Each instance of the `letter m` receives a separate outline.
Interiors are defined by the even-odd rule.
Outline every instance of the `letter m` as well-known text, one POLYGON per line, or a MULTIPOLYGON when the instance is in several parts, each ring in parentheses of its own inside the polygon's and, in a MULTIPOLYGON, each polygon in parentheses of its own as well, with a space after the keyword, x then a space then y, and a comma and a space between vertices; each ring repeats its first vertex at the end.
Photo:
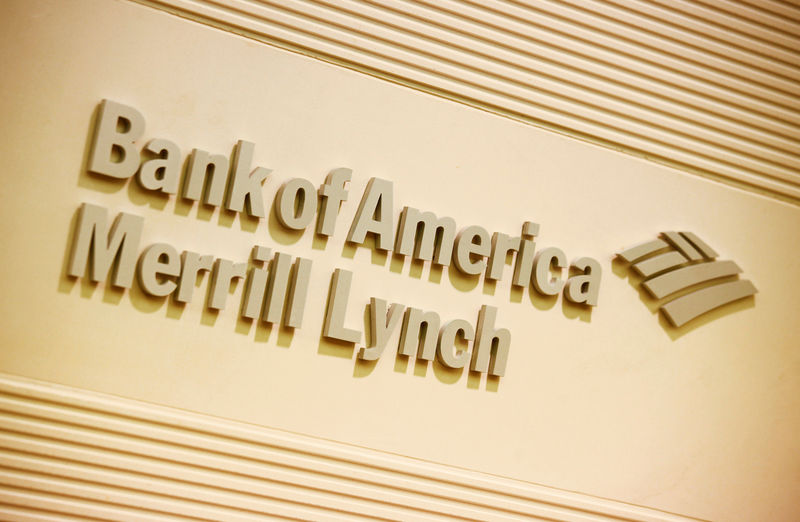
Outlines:
POLYGON ((120 213, 108 231, 108 209, 85 203, 79 208, 67 273, 74 277, 82 277, 86 272, 88 262, 89 277, 92 281, 103 282, 114 264, 114 270, 111 282, 116 287, 131 288, 136 262, 136 256, 143 226, 143 217, 120 213))
POLYGON ((433 260, 434 248, 436 252, 435 264, 446 266, 450 264, 454 242, 456 225, 454 220, 449 217, 438 218, 431 212, 421 212, 415 208, 405 207, 401 214, 398 230, 395 252, 402 255, 411 255, 414 247, 413 255, 414 259, 429 261, 433 260))

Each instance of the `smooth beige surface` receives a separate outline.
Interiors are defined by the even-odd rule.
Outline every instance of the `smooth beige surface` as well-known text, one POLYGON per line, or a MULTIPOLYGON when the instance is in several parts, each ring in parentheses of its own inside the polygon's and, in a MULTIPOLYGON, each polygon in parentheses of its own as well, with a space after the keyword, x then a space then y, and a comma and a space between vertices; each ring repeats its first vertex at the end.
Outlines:
POLYGON ((688 518, 627 504, 333 442, 139 402, 0 374, 0 483, 0 514, 6 520, 22 513, 26 520, 65 520, 65 516, 94 517, 109 520, 215 520, 251 522, 285 517, 297 520, 388 520, 447 521, 457 517, 468 520, 514 521, 519 520, 688 522, 688 518))
POLYGON ((222 29, 304 53, 490 111, 689 170, 792 201, 800 203, 800 7, 777 0, 759 0, 756 10, 741 0, 714 0, 711 6, 694 0, 387 0, 375 1, 341 0, 136 0, 222 29), (768 11, 780 7, 778 16, 768 11))
POLYGON ((2 237, 0 371, 199 412, 703 518, 722 520, 794 520, 800 495, 800 359, 796 316, 800 305, 797 234, 800 229, 800 209, 524 125, 214 30, 133 3, 83 0, 76 2, 9 2, 2 4, 0 127, 4 152, 0 233, 2 237), (291 333, 237 322, 233 305, 215 316, 202 311, 205 281, 187 308, 146 298, 138 287, 123 293, 65 279, 63 273, 72 221, 82 201, 145 217, 143 245, 161 242, 242 262, 256 243, 314 261, 303 327, 291 333), (353 168, 350 200, 343 205, 335 235, 324 244, 305 234, 286 235, 273 217, 257 224, 145 193, 136 186, 88 177, 83 164, 93 111, 104 96, 137 107, 147 119, 146 136, 172 139, 188 154, 192 147, 228 154, 238 138, 255 142, 255 164, 274 170, 264 187, 269 203, 283 181, 300 176, 320 185, 331 168, 353 168), (403 204, 453 217, 458 223, 516 235, 525 220, 542 224, 537 245, 562 247, 570 259, 589 255, 601 260, 604 272, 598 307, 592 312, 511 290, 509 273, 497 286, 473 282, 359 248, 345 247, 344 239, 366 181, 374 175, 394 181, 395 218, 403 204), (505 378, 493 381, 394 360, 394 338, 375 365, 356 364, 354 349, 320 341, 325 301, 331 274, 336 267, 355 272, 346 326, 363 329, 363 310, 371 296, 439 312, 443 319, 475 318, 482 304, 499 307, 497 325, 510 329, 513 339, 505 378), (676 331, 658 319, 610 259, 623 248, 652 238, 660 230, 691 230, 740 267, 760 294, 676 331))

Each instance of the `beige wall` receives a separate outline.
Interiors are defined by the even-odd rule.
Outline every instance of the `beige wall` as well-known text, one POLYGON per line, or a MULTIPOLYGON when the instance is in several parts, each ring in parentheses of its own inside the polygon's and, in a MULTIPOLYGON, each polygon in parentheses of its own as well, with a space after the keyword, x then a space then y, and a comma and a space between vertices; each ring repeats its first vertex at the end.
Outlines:
POLYGON ((1 22, 3 182, 0 221, 2 237, 0 368, 2 372, 155 403, 694 516, 722 520, 790 520, 798 517, 800 396, 797 312, 800 306, 797 236, 800 220, 798 207, 565 137, 193 23, 130 2, 77 1, 4 3, 1 22), (187 153, 194 147, 227 154, 238 138, 256 142, 255 164, 274 169, 263 190, 268 203, 283 180, 302 176, 319 185, 332 167, 353 168, 350 200, 342 207, 335 236, 323 246, 310 233, 290 237, 271 219, 256 224, 143 192, 135 183, 119 183, 86 175, 84 161, 93 112, 103 97, 138 107, 147 120, 146 136, 172 139, 187 153), (83 201, 145 217, 144 245, 158 241, 239 261, 258 243, 313 260, 312 283, 303 327, 292 333, 236 321, 241 284, 216 318, 203 310, 204 282, 186 309, 145 296, 138 287, 122 292, 65 278, 65 257, 76 210, 83 201), (591 312, 511 291, 508 274, 494 287, 415 265, 344 244, 363 187, 372 175, 394 181, 395 215, 405 204, 453 217, 460 226, 475 224, 514 235, 526 219, 542 224, 538 245, 561 247, 570 257, 589 256, 600 259, 604 269, 599 306, 591 312), (498 381, 394 359, 394 341, 374 367, 355 363, 353 350, 320 339, 329 274, 338 267, 355 271, 348 324, 362 326, 364 306, 372 296, 439 312, 443 318, 474 318, 482 303, 499 307, 498 324, 512 330, 512 344, 507 375, 498 381), (672 229, 696 231, 726 258, 737 261, 760 294, 677 332, 641 303, 638 292, 613 270, 611 258, 622 248, 672 229))

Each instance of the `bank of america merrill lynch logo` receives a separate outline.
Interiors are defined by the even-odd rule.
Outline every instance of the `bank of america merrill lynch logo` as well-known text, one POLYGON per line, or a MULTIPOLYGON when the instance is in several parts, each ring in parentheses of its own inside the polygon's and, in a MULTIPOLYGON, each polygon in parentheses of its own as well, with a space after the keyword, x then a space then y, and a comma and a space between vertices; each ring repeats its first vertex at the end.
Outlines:
POLYGON ((642 286, 655 300, 669 299, 661 304, 660 310, 673 326, 680 327, 705 313, 738 300, 754 295, 758 291, 749 280, 729 280, 742 271, 736 263, 728 260, 717 261, 718 253, 692 232, 663 232, 660 238, 634 246, 616 254, 624 261, 630 264, 629 268, 643 278, 642 286), (691 288, 690 292, 681 292, 691 288))

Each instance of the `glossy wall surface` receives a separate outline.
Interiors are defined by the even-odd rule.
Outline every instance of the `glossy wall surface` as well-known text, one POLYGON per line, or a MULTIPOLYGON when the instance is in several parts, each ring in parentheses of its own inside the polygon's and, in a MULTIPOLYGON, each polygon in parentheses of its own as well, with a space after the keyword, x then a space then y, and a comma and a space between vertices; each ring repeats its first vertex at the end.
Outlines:
MULTIPOLYGON (((4 245, 0 275, 0 366, 6 395, 38 397, 42 389, 13 383, 16 376, 180 410, 464 470, 693 517, 720 520, 792 520, 798 518, 800 397, 798 229, 800 208, 790 202, 744 190, 555 133, 203 25, 134 2, 90 0, 66 3, 45 0, 3 3, 0 55, 5 70, 0 105, 4 158, 0 228, 4 245), (204 308, 205 279, 187 307, 145 295, 137 284, 127 292, 66 277, 66 260, 77 210, 83 202, 144 217, 143 246, 158 242, 238 261, 246 261, 255 243, 314 261, 303 326, 293 331, 237 320, 242 284, 236 286, 225 310, 213 315, 204 308), (178 143, 185 156, 195 147, 228 155, 239 138, 255 143, 254 164, 273 170, 263 188, 268 210, 281 183, 300 176, 319 186, 334 167, 353 169, 349 200, 342 206, 334 237, 322 243, 311 232, 288 234, 273 216, 257 222, 142 190, 137 183, 110 180, 86 173, 87 150, 97 106, 104 97, 136 107, 146 118, 145 140, 158 136, 178 143), (460 227, 475 224, 516 236, 525 220, 541 224, 537 245, 563 248, 570 259, 590 255, 604 268, 598 306, 591 311, 510 287, 510 267, 497 285, 346 243, 346 234, 368 180, 375 176, 394 182, 395 220, 405 205, 453 217, 460 227), (498 325, 510 329, 512 342, 506 376, 498 379, 394 357, 398 331, 375 365, 356 362, 357 347, 328 342, 320 336, 331 274, 337 267, 355 272, 346 324, 361 330, 370 296, 438 312, 445 319, 475 319, 482 304, 498 307, 498 325), (741 267, 760 293, 677 330, 660 318, 613 257, 618 251, 668 230, 691 230, 741 267)), ((26 439, 20 417, 62 415, 56 391, 44 412, 8 399, 0 429, 26 439)), ((7 477, 24 467, 8 436, 2 453, 7 477)))

